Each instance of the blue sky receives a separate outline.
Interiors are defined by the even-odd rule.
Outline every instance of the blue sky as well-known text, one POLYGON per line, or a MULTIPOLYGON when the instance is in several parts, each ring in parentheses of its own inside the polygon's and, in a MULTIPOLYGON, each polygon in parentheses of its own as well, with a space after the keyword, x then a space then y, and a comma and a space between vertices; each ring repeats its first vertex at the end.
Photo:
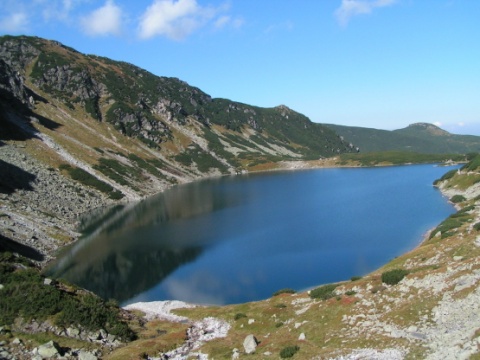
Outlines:
POLYGON ((474 0, 136 0, 0 0, 0 34, 27 34, 57 40, 84 53, 99 55, 135 64, 157 75, 177 77, 213 96, 264 107, 271 107, 283 104, 306 115, 315 122, 388 129, 399 129, 416 122, 434 123, 453 133, 480 135, 480 1, 474 0))

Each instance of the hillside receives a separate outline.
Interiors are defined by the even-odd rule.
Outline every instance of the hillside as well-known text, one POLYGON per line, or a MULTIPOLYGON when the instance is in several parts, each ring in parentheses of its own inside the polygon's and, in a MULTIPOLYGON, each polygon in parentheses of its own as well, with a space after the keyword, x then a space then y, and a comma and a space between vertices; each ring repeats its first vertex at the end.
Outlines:
POLYGON ((359 127, 353 127, 329 124, 324 124, 352 143, 359 147, 361 153, 371 152, 390 151, 404 151, 429 154, 464 154, 480 151, 480 136, 460 135, 452 134, 432 124, 422 123, 414 123, 405 128, 391 131, 359 127))
MULTIPOLYGON (((230 359, 235 358, 266 359, 292 356, 296 359, 347 359, 480 358, 480 294, 478 290, 480 245, 480 157, 474 158, 459 171, 449 172, 435 184, 458 206, 459 211, 434 229, 422 245, 363 278, 356 278, 311 292, 294 294, 284 291, 264 301, 220 307, 192 307, 174 302, 139 306, 140 310, 125 311, 112 301, 105 301, 74 285, 44 277, 39 271, 63 245, 74 242, 79 236, 76 225, 78 215, 105 205, 140 199, 174 185, 210 176, 287 166, 291 168, 338 164, 337 154, 356 153, 355 147, 332 131, 283 106, 266 109, 214 98, 177 79, 158 77, 132 65, 80 53, 56 42, 30 37, 1 37, 0 44, 0 358, 157 359, 173 358, 230 359), (248 355, 243 343, 248 336, 254 351, 248 355), (177 307, 187 307, 172 314, 168 311, 177 307)), ((174 265, 184 259, 173 251, 168 260, 174 265)), ((420 134, 431 126, 417 125, 412 130, 420 134)), ((445 140, 449 135, 433 128, 436 136, 445 140)), ((159 259, 145 258, 145 266, 152 266, 159 259)), ((192 252, 189 258, 200 256, 200 252, 192 252)), ((141 274, 143 269, 134 269, 134 274, 141 274)))
POLYGON ((0 234, 25 243, 35 238, 47 258, 56 247, 74 240, 78 235, 71 221, 84 211, 123 199, 138 200, 174 185, 206 177, 273 168, 282 161, 317 160, 341 153, 354 151, 353 145, 345 142, 331 130, 284 106, 261 108, 223 99, 214 99, 200 90, 178 79, 156 76, 131 64, 80 53, 57 42, 34 37, 2 36, 0 42, 0 203, 6 216, 0 219, 0 234))

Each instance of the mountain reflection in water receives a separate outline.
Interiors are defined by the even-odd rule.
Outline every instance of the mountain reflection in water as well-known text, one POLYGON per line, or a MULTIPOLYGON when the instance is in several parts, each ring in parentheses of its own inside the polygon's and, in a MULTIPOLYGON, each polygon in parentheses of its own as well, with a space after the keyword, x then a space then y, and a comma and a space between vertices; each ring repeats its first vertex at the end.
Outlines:
POLYGON ((427 165, 398 167, 350 169, 320 169, 307 171, 254 174, 206 180, 175 187, 147 200, 92 212, 82 225, 83 238, 65 250, 47 270, 49 276, 62 278, 92 291, 107 299, 113 298, 124 304, 132 302, 176 299, 194 303, 223 304, 244 302, 263 299, 282 288, 302 290, 319 284, 343 280, 369 272, 417 245, 427 230, 435 226, 455 210, 431 184, 449 169, 427 165))
POLYGON ((181 265, 192 261, 202 253, 203 248, 207 247, 212 236, 213 225, 188 220, 200 215, 213 212, 217 209, 232 206, 239 201, 230 196, 221 196, 203 188, 199 191, 199 182, 185 186, 178 186, 168 191, 139 202, 126 204, 92 211, 88 218, 80 221, 80 231, 86 234, 76 243, 66 248, 45 271, 49 276, 66 279, 71 282, 92 291, 105 299, 115 299, 122 302, 131 298, 160 282, 181 265), (191 236, 194 234, 202 234, 202 236, 191 236), (188 221, 188 225, 182 226, 188 221))

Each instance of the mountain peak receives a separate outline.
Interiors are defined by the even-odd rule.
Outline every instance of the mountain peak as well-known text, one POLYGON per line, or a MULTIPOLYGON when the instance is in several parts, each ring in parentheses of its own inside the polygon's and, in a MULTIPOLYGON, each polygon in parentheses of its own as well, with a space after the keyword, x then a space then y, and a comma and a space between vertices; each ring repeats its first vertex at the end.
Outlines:
POLYGON ((430 133, 432 135, 441 136, 450 135, 450 133, 433 124, 429 123, 424 123, 420 122, 418 123, 414 123, 409 125, 406 129, 411 130, 426 132, 430 133))
POLYGON ((450 133, 449 132, 444 130, 436 125, 428 123, 424 123, 421 122, 408 125, 404 130, 419 132, 428 133, 431 135, 438 136, 443 136, 450 135, 450 133))

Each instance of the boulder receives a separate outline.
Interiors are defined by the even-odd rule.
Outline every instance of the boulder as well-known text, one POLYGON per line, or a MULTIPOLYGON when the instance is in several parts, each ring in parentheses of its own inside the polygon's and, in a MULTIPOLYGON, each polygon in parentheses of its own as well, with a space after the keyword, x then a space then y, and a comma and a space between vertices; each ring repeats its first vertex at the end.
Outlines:
POLYGON ((78 355, 78 360, 96 360, 99 358, 93 354, 87 351, 81 350, 80 350, 77 355, 78 355))
POLYGON ((55 342, 54 341, 51 341, 39 346, 37 350, 37 354, 43 358, 41 359, 48 359, 60 354, 60 349, 59 345, 55 342))
POLYGON ((254 335, 250 334, 245 339, 243 343, 243 346, 246 354, 249 354, 254 353, 258 344, 258 342, 254 335))
POLYGON ((302 332, 299 336, 298 340, 302 341, 306 340, 306 338, 305 333, 302 332))

